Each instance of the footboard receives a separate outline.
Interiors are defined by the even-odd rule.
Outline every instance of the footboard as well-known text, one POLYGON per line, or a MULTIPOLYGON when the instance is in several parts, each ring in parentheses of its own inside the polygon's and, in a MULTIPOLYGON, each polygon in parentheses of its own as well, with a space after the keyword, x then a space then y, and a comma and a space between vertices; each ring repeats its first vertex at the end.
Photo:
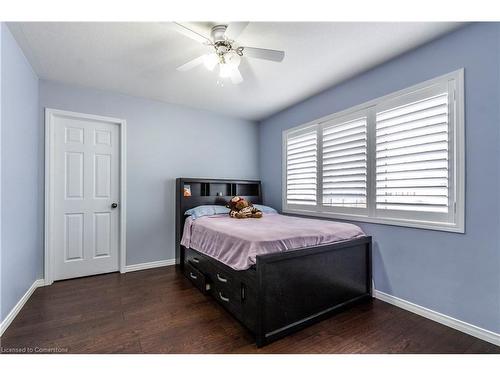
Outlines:
POLYGON ((294 251, 257 256, 256 269, 257 273, 258 293, 256 339, 258 347, 264 345, 303 327, 326 317, 332 313, 362 299, 371 297, 371 236, 335 244, 304 249, 294 251))

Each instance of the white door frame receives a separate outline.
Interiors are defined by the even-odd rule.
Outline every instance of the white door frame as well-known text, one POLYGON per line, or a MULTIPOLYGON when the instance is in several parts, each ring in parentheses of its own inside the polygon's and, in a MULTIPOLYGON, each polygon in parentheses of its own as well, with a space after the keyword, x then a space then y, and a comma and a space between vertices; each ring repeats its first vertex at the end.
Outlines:
POLYGON ((120 196, 119 200, 120 204, 119 231, 119 269, 121 273, 125 273, 126 269, 125 265, 126 259, 126 120, 108 117, 67 111, 49 108, 45 108, 45 219, 44 232, 45 236, 44 243, 44 277, 45 285, 49 285, 53 283, 53 276, 55 260, 54 253, 54 242, 53 233, 55 193, 54 184, 54 166, 55 160, 54 156, 55 146, 55 129, 54 116, 60 116, 70 118, 94 120, 113 123, 119 125, 120 143, 120 161, 119 165, 120 181, 120 196))

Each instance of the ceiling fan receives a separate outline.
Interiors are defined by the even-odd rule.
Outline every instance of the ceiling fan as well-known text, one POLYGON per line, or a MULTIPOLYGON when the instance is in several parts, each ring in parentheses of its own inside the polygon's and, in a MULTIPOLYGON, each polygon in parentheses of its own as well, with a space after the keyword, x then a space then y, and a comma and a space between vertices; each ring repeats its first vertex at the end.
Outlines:
POLYGON ((268 49, 240 46, 235 40, 247 26, 249 22, 234 22, 227 25, 217 25, 212 27, 209 38, 179 23, 174 22, 173 26, 176 31, 210 48, 210 52, 194 59, 178 67, 177 70, 183 72, 188 71, 198 66, 203 64, 208 70, 213 71, 218 65, 219 69, 219 76, 222 78, 230 78, 233 84, 238 84, 242 82, 243 78, 238 68, 242 57, 246 57, 262 59, 277 62, 281 62, 284 58, 284 51, 268 49))

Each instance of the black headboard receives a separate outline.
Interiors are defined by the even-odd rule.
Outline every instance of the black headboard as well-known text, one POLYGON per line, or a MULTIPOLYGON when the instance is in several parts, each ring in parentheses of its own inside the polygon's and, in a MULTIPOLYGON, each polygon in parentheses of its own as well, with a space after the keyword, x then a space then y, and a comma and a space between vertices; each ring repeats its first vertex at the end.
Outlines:
POLYGON ((176 178, 176 264, 183 264, 183 253, 181 249, 180 243, 183 231, 185 218, 184 212, 191 208, 201 205, 226 205, 229 200, 236 195, 241 196, 253 203, 259 204, 262 203, 261 186, 261 182, 257 180, 240 180, 218 179, 188 178, 176 178), (184 187, 189 185, 191 196, 184 196, 184 187))

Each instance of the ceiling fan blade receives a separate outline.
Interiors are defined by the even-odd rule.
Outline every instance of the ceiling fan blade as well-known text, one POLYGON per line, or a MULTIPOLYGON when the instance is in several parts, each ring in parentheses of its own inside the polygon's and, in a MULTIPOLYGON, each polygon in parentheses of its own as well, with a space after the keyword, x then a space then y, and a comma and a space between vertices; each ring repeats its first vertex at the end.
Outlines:
POLYGON ((236 67, 232 69, 230 74, 230 78, 233 84, 238 84, 242 82, 243 82, 243 78, 238 68, 239 67, 236 67))
POLYGON ((207 44, 212 44, 212 41, 206 37, 201 34, 198 33, 181 24, 176 22, 172 22, 172 26, 174 30, 181 34, 190 38, 200 43, 204 44, 209 43, 207 44))
POLYGON ((177 70, 183 72, 190 70, 204 63, 204 56, 202 55, 178 67, 177 70))
POLYGON ((259 48, 249 47, 243 47, 243 55, 248 57, 280 62, 284 59, 285 53, 284 51, 275 50, 259 48))
POLYGON ((228 39, 233 40, 237 39, 237 38, 243 31, 247 26, 249 22, 233 22, 229 23, 224 34, 228 39))

